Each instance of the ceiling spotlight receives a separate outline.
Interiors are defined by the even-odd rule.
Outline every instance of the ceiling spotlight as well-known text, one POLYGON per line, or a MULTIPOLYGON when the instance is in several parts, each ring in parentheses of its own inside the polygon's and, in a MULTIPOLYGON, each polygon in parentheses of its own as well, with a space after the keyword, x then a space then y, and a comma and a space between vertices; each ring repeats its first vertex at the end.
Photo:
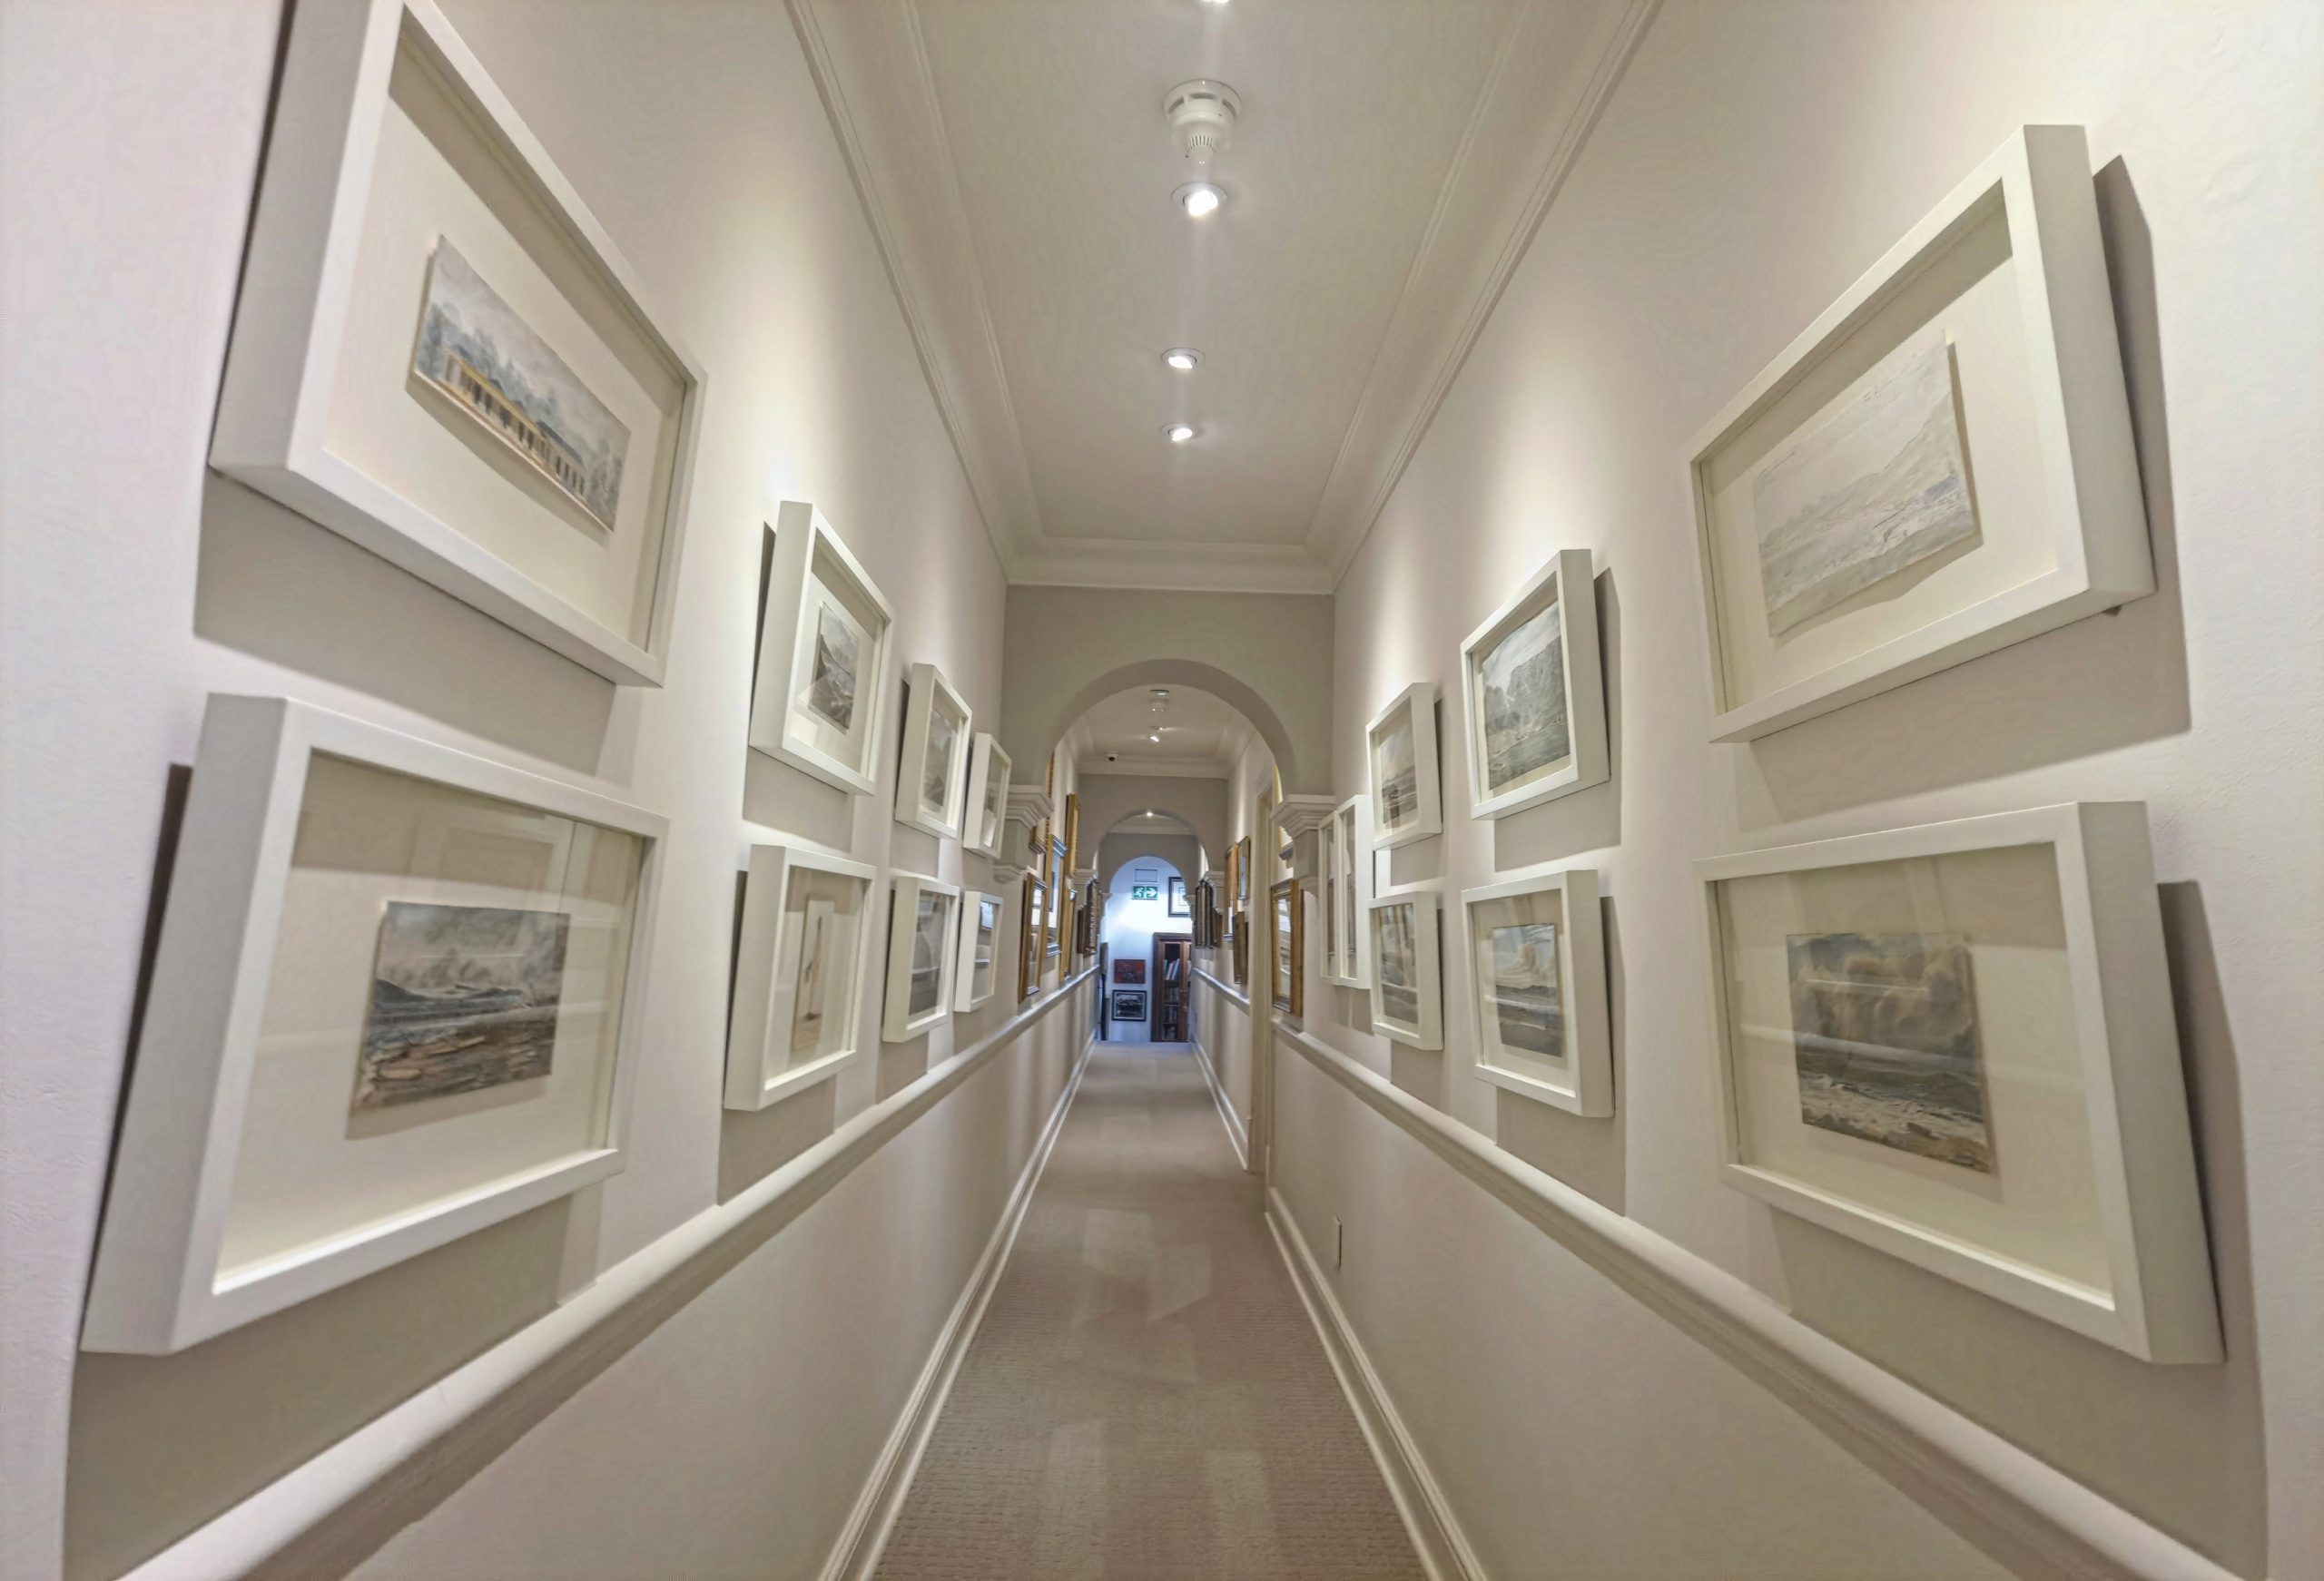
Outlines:
POLYGON ((1221 207, 1225 194, 1221 188, 1208 182, 1194 182, 1177 188, 1173 197, 1189 216, 1197 219, 1208 216, 1221 207))
POLYGON ((1149 741, 1158 744, 1162 739, 1158 732, 1150 733, 1148 738, 1149 741))
POLYGON ((1157 686, 1149 689, 1149 695, 1157 699, 1167 700, 1170 694, 1169 690, 1166 687, 1157 686))
POLYGON ((1196 349, 1184 347, 1172 349, 1163 353, 1163 361, 1172 368, 1182 371, 1191 370, 1202 358, 1202 353, 1196 349))
POLYGON ((1175 423, 1167 426, 1163 430, 1167 437, 1174 444, 1184 444, 1195 437, 1196 430, 1193 426, 1183 423, 1175 423))

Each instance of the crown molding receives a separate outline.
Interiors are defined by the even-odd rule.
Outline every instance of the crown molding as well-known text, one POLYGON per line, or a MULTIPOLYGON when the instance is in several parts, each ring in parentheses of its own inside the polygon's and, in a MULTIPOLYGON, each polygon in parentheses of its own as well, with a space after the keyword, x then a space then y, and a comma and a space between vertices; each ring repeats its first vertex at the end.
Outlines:
POLYGON ((1328 566, 1302 545, 1193 541, 1167 544, 1122 540, 1051 539, 1020 556, 1011 571, 1011 581, 1020 584, 1165 592, 1331 593, 1335 580, 1328 566))
POLYGON ((1204 779, 1225 779, 1232 773, 1232 761, 1222 762, 1216 758, 1127 757, 1118 761, 1108 762, 1103 752, 1093 752, 1092 756, 1076 761, 1078 769, 1082 772, 1114 777, 1144 777, 1204 779))

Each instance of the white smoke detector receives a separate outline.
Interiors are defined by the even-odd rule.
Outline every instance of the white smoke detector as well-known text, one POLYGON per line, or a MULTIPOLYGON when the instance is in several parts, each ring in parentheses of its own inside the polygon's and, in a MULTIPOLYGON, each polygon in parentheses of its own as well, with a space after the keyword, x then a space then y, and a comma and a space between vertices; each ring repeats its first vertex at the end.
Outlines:
POLYGON ((1195 79, 1178 84, 1166 95, 1163 109, 1171 129, 1181 143, 1186 159, 1198 167, 1206 167, 1216 154, 1227 149, 1239 113, 1239 97, 1228 84, 1210 79, 1195 79))

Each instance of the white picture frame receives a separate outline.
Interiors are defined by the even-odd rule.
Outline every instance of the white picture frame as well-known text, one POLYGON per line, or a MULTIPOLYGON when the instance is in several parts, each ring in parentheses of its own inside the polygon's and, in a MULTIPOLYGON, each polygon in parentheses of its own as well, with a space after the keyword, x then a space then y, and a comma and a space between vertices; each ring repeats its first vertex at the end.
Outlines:
MULTIPOLYGON (((1710 1014, 1724 1173, 1728 1183, 1780 1209, 2152 1363, 2201 1363, 2220 1360, 2221 1342, 2143 802, 2061 804, 1711 858, 1695 864, 1710 951, 1710 1014), (2102 1290, 1980 1245, 1957 1228, 1937 1227, 1891 1204, 1876 1207, 1754 1161, 1745 1144, 1719 889, 1732 881, 1872 864, 2010 853, 2032 847, 2038 868, 2055 877, 2065 985, 2053 995, 2051 1016, 2070 1021, 2081 1104, 2052 1072, 2035 1072, 2043 1115, 2070 1115, 2085 1138, 2097 1237, 2088 1254, 2106 1273, 2102 1290)), ((1995 1120, 1997 1173, 1975 1178, 1974 1201, 1999 1200, 2001 1214, 2020 1214, 2034 1191, 1982 1184, 2008 1172, 2013 1150, 2053 1173, 2056 1155, 2029 1124, 2010 1135, 2006 1111, 1995 1120)), ((1945 1168, 1843 1134, 1827 1147, 1872 1149, 1908 1190, 1935 1207, 1945 1168)), ((2027 908, 2023 891, 2006 892, 1994 905, 2005 916, 2027 908)), ((2047 1018, 2029 1035, 2054 1048, 2063 1029, 2047 1018)), ((1984 1021, 1986 992, 1980 986, 1974 1014, 1984 1021)))
POLYGON ((621 1170, 638 1056, 665 820, 600 792, 515 769, 327 710, 282 698, 213 694, 209 700, 157 952, 146 1019, 123 1120, 84 1326, 83 1346, 93 1350, 169 1353, 266 1316, 606 1178, 621 1170), (310 768, 319 757, 383 771, 635 837, 641 852, 629 911, 622 1003, 596 1144, 334 1234, 222 1277, 222 1259, 310 768))
POLYGON ((1441 919, 1442 897, 1433 886, 1402 886, 1382 891, 1366 904, 1365 932, 1374 974, 1370 992, 1373 1029, 1384 1036, 1418 1049, 1434 1051, 1443 1048, 1441 919), (1409 985, 1388 983, 1389 967, 1403 952, 1389 948, 1385 954, 1384 925, 1393 926, 1397 911, 1409 911, 1410 961, 1413 981, 1409 985), (1403 1016, 1396 997, 1408 987, 1413 997, 1413 1016, 1403 1016))
POLYGON ((1363 990, 1372 986, 1367 908, 1373 897, 1375 861, 1367 794, 1360 791, 1342 801, 1325 825, 1329 838, 1323 850, 1335 865, 1337 879, 1329 891, 1329 901, 1338 908, 1338 958, 1331 963, 1327 979, 1338 987, 1363 990))
POLYGON ((1833 303, 1695 436, 1687 451, 1697 525, 1701 601, 1713 673, 1713 741, 1745 742, 2153 592, 2155 578, 2085 135, 2079 126, 2026 126, 2002 146, 1833 303), (2044 538, 2051 570, 2006 584, 1974 601, 1896 631, 1805 675, 1747 696, 1732 668, 1730 630, 1746 617, 1723 611, 1709 464, 1909 290, 1968 233, 1989 221, 1996 204, 2004 221, 2031 408, 2010 427, 2029 436, 2038 452, 2038 480, 2022 486, 2033 525, 2016 535, 2027 543, 2044 538))
POLYGON ((1597 869, 1569 868, 1535 873, 1462 891, 1459 929, 1463 972, 1463 999, 1472 1018, 1476 1075, 1507 1092, 1587 1117, 1609 1117, 1616 1112, 1609 997, 1597 869), (1561 1052, 1530 1052, 1510 1046, 1488 1009, 1492 966, 1477 944, 1480 912, 1540 908, 1541 898, 1550 898, 1555 929, 1554 962, 1561 1025, 1561 1052))
POLYGON ((811 504, 787 500, 779 506, 761 623, 748 738, 749 746, 853 795, 870 794, 877 788, 895 633, 891 606, 829 521, 811 504), (854 664, 841 723, 817 698, 832 665, 828 633, 835 632, 853 649, 854 664))
POLYGON ((862 1052, 861 1015, 862 982, 876 930, 872 922, 875 868, 786 838, 753 839, 747 856, 742 922, 728 1036, 724 1107, 755 1112, 837 1075, 862 1052), (855 888, 856 943, 837 958, 847 967, 826 1000, 841 1018, 837 1047, 800 1062, 793 1046, 798 1014, 798 953, 807 942, 797 935, 804 919, 794 917, 789 905, 792 879, 801 873, 827 874, 855 888))
POLYGON ((1439 689, 1434 682, 1420 682, 1403 690, 1371 719, 1366 727, 1366 784, 1374 824, 1373 849, 1387 850, 1443 833, 1442 792, 1437 724, 1439 689), (1394 766, 1384 784, 1384 756, 1396 756, 1395 740, 1400 721, 1408 735, 1413 783, 1409 793, 1399 785, 1405 770, 1394 766), (1409 795, 1413 809, 1409 815, 1391 820, 1386 810, 1401 806, 1409 795))
POLYGON ((665 326, 670 321, 569 182, 431 0, 340 0, 300 8, 290 31, 209 459, 214 467, 617 684, 659 686, 664 681, 705 373, 665 326), (463 119, 559 248, 558 269, 576 271, 633 330, 679 392, 668 460, 624 466, 624 482, 642 476, 659 524, 649 590, 636 593, 644 640, 601 620, 330 443, 336 377, 351 354, 350 315, 358 307, 359 260, 380 172, 397 59, 407 49, 429 69, 463 119))
POLYGON ((967 770, 974 718, 964 699, 932 663, 920 663, 911 668, 901 763, 893 808, 897 821, 941 839, 960 837, 965 818, 967 770), (926 797, 926 787, 941 776, 941 803, 926 797))
POLYGON ((998 986, 1006 903, 1002 896, 985 891, 963 889, 959 914, 959 949, 955 970, 954 1010, 964 1012, 977 1008, 993 997, 998 986), (976 990, 977 951, 980 941, 988 943, 990 978, 981 994, 976 990))
POLYGON ((881 1033, 883 1042, 905 1042, 925 1034, 953 1014, 954 979, 962 909, 960 888, 925 876, 899 873, 892 878, 881 1033), (933 940, 924 967, 920 957, 919 907, 922 896, 945 902, 940 939, 933 940), (924 968, 936 972, 935 991, 930 1007, 915 1013, 911 1006, 914 973, 924 968))
POLYGON ((977 854, 998 855, 1006 832, 1011 761, 991 732, 980 732, 974 736, 970 756, 967 794, 963 806, 961 838, 964 850, 977 854))
POLYGON ((1469 635, 1461 649, 1465 748, 1472 818, 1492 820, 1605 782, 1610 778, 1605 701, 1591 558, 1589 550, 1561 550, 1533 574, 1517 592, 1469 635), (1558 659, 1569 750, 1539 773, 1496 791, 1492 787, 1489 724, 1482 699, 1487 663, 1504 638, 1555 610, 1560 625, 1550 650, 1558 659))

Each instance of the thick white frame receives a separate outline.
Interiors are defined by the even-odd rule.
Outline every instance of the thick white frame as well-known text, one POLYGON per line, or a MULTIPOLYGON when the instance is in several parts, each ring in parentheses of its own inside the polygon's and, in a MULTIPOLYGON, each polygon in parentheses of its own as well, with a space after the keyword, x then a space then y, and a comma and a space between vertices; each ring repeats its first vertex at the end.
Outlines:
POLYGON ((1443 834, 1441 768, 1436 714, 1439 689, 1434 682, 1419 682, 1405 689, 1372 717, 1365 729, 1365 781, 1370 806, 1374 811, 1372 840, 1373 849, 1389 849, 1443 834), (1420 810, 1412 828, 1400 832, 1384 833, 1375 816, 1381 802, 1374 743, 1381 730, 1404 708, 1411 709, 1417 786, 1420 810))
POLYGON ((1557 552, 1507 601, 1471 633, 1461 647, 1462 709, 1472 818, 1488 820, 1604 782, 1611 776, 1591 553, 1573 549, 1557 552), (1484 736, 1476 704, 1478 671, 1483 656, 1512 628, 1541 612, 1553 601, 1562 606, 1560 641, 1563 653, 1570 755, 1565 769, 1496 795, 1487 793, 1484 736))
POLYGON ((667 330, 638 277, 573 187, 431 0, 325 0, 300 6, 291 29, 211 448, 211 466, 618 684, 659 686, 664 680, 706 373, 667 330), (657 563, 643 645, 583 611, 456 528, 332 453, 324 443, 334 374, 339 365, 396 54, 407 35, 461 103, 471 125, 562 237, 574 260, 595 278, 683 384, 657 563))
POLYGON ((1786 1211, 2151 1362, 2211 1362, 2222 1350, 2143 803, 2080 801, 1708 859, 1695 864, 1710 948, 1710 1005, 1725 1173, 1729 1183, 1786 1211), (2101 1223, 2113 1292, 2112 1300, 2034 1268, 1742 1161, 1718 885, 1733 879, 2023 846, 2047 846, 2054 851, 2101 1223))
POLYGON ((953 1009, 963 1012, 973 1009, 991 999, 998 990, 1006 911, 1006 897, 991 892, 962 889, 958 913, 958 944, 954 977, 953 1009), (994 906, 992 985, 981 997, 974 994, 974 953, 978 930, 971 918, 971 911, 979 911, 988 902, 994 906))
POLYGON ((976 854, 999 855, 1008 829, 1008 792, 1013 762, 990 732, 975 734, 971 745, 967 794, 963 801, 960 836, 964 850, 976 854), (978 824, 983 807, 997 787, 1000 795, 993 841, 986 844, 978 839, 978 824))
POLYGON ((1406 1034, 1387 1022, 1383 1015, 1383 988, 1376 965, 1369 992, 1373 1030, 1385 1037, 1422 1050, 1435 1051, 1443 1048, 1442 911, 1442 895, 1434 884, 1393 887, 1367 901, 1363 922, 1368 948, 1373 928, 1373 915, 1385 906, 1412 903, 1414 914, 1416 944, 1420 957, 1422 981, 1418 987, 1420 1016, 1417 1034, 1406 1034))
POLYGON ((646 977, 666 820, 594 790, 527 772, 328 710, 279 697, 212 694, 208 700, 89 1296, 82 1344, 92 1350, 169 1353, 284 1309, 618 1173, 645 1019, 646 977), (634 835, 642 847, 603 1144, 273 1259, 222 1284, 218 1272, 260 1035, 310 761, 320 753, 634 835))
POLYGON ((1609 999, 1598 870, 1589 867, 1535 871, 1508 881, 1463 890, 1459 916, 1463 998, 1473 1018, 1474 1070, 1479 1078, 1501 1089, 1587 1117, 1608 1117, 1616 1112, 1609 999), (1491 1064, 1486 1057, 1485 1007, 1479 997, 1472 908, 1481 904, 1548 892, 1560 894, 1559 968, 1570 1083, 1562 1085, 1531 1070, 1491 1064))
POLYGON ((2024 126, 1846 290, 1695 437, 1687 453, 1696 515, 1701 600, 1712 663, 1714 741, 1747 741, 2153 592, 2154 574, 2086 140, 2081 126, 2024 126), (1706 465, 1728 440, 1795 387, 1817 363, 1865 325, 1981 215, 1996 191, 2004 208, 2046 483, 2055 569, 1731 709, 1722 620, 1718 606, 1706 465))
POLYGON ((1368 793, 1358 792, 1341 803, 1326 824, 1334 833, 1328 849, 1341 863, 1344 953, 1341 960, 1331 964, 1342 969, 1327 979, 1340 987, 1362 989, 1371 987, 1371 957, 1367 912, 1375 880, 1368 793))
POLYGON ((967 765, 973 737, 973 716, 966 702, 932 663, 918 663, 911 667, 908 678, 910 692, 894 804, 895 820, 941 839, 960 837, 965 820, 967 765), (939 707, 958 720, 946 768, 945 816, 940 820, 921 811, 920 789, 932 733, 932 715, 939 707))
POLYGON ((779 836, 754 840, 749 850, 742 928, 729 1026, 724 1107, 756 1111, 836 1075, 862 1051, 861 1010, 864 973, 870 960, 876 868, 779 836), (798 1066, 789 1064, 788 1026, 773 1016, 774 1000, 788 987, 774 980, 787 915, 787 890, 793 869, 806 869, 855 879, 859 885, 859 937, 854 975, 844 998, 844 1046, 798 1066))
POLYGON ((960 929, 965 918, 961 888, 926 876, 897 872, 891 883, 891 908, 881 1026, 881 1040, 891 1043, 911 1041, 947 1019, 952 1014, 960 929), (954 901, 946 937, 939 949, 940 975, 936 1007, 916 1020, 909 1015, 912 946, 916 929, 917 899, 922 891, 950 896, 954 901))
POLYGON ((822 514, 811 504, 785 500, 779 508, 763 612, 748 736, 748 745, 852 794, 869 794, 877 788, 895 628, 891 606, 822 514), (848 591, 878 613, 879 630, 871 633, 872 654, 856 674, 857 705, 869 710, 864 722, 865 758, 860 768, 823 750, 808 735, 793 728, 794 699, 811 666, 815 629, 807 617, 818 549, 827 555, 848 577, 848 591))

